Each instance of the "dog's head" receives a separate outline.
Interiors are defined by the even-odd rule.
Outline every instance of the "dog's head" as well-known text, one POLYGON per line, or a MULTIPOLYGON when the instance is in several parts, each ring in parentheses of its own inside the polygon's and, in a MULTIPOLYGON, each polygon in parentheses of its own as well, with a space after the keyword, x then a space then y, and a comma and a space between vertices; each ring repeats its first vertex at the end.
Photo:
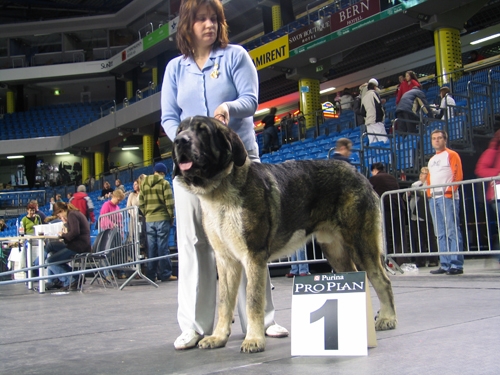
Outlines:
POLYGON ((195 116, 183 120, 179 125, 173 147, 172 156, 174 163, 174 176, 181 176, 187 185, 197 187, 206 188, 210 184, 212 179, 232 165, 240 167, 244 164, 247 157, 247 154, 243 143, 236 133, 216 119, 202 116, 195 116))

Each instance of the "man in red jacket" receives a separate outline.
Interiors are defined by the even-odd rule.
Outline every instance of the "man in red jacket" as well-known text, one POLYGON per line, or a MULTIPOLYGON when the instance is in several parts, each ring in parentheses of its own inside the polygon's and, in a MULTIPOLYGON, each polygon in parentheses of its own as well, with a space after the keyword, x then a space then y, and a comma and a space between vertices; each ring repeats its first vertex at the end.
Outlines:
POLYGON ((86 188, 83 184, 77 187, 77 191, 70 200, 69 203, 78 208, 81 213, 93 224, 95 221, 94 210, 94 206, 92 201, 90 197, 86 193, 86 188))

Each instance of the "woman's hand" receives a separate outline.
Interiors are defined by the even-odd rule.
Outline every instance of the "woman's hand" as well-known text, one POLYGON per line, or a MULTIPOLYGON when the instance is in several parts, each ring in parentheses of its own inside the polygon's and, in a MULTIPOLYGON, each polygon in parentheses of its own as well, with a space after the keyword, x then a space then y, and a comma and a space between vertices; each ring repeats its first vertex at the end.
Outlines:
POLYGON ((215 118, 220 121, 226 125, 229 123, 230 119, 229 113, 229 109, 226 103, 223 103, 217 107, 214 113, 214 118, 215 118))

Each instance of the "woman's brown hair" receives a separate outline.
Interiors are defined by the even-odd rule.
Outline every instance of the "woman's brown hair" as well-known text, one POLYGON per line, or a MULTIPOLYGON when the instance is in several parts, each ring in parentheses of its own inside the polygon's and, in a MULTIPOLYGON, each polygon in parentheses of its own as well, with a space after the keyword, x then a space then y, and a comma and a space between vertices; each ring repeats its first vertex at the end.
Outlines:
POLYGON ((69 203, 68 204, 63 202, 56 202, 54 205, 53 211, 53 215, 56 216, 61 212, 63 211, 67 211, 78 210, 75 206, 69 203))
POLYGON ((216 13, 218 26, 217 31, 217 38, 212 48, 224 48, 229 44, 228 33, 228 26, 226 21, 221 0, 183 0, 180 7, 179 16, 179 20, 176 38, 178 48, 185 58, 189 56, 193 56, 193 51, 194 45, 192 37, 193 31, 193 25, 195 21, 196 15, 199 9, 202 5, 206 5, 213 9, 216 13))

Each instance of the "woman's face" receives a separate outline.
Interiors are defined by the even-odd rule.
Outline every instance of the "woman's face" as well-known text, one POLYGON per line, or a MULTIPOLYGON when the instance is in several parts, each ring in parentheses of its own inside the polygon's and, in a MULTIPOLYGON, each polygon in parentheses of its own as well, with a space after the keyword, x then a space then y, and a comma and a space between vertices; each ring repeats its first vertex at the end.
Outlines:
POLYGON ((30 209, 27 209, 27 216, 31 218, 34 217, 35 213, 36 213, 36 209, 32 208, 28 208, 30 209))
POLYGON ((217 16, 215 12, 212 8, 207 5, 202 5, 197 11, 193 25, 194 42, 197 47, 211 47, 215 42, 217 37, 218 25, 217 20, 217 16))
POLYGON ((121 199, 115 196, 112 196, 111 201, 114 205, 118 205, 121 201, 121 199))
POLYGON ((411 77, 409 73, 406 73, 405 76, 406 81, 408 81, 408 83, 411 79, 411 77))
POLYGON ((66 222, 67 216, 67 211, 60 211, 57 215, 57 217, 63 221, 64 222, 66 222))
POLYGON ((110 187, 109 181, 108 183, 107 181, 104 183, 104 187, 105 189, 109 189, 110 187))
POLYGON ((133 188, 133 189, 135 192, 139 192, 140 191, 140 187, 137 181, 134 181, 133 188))

